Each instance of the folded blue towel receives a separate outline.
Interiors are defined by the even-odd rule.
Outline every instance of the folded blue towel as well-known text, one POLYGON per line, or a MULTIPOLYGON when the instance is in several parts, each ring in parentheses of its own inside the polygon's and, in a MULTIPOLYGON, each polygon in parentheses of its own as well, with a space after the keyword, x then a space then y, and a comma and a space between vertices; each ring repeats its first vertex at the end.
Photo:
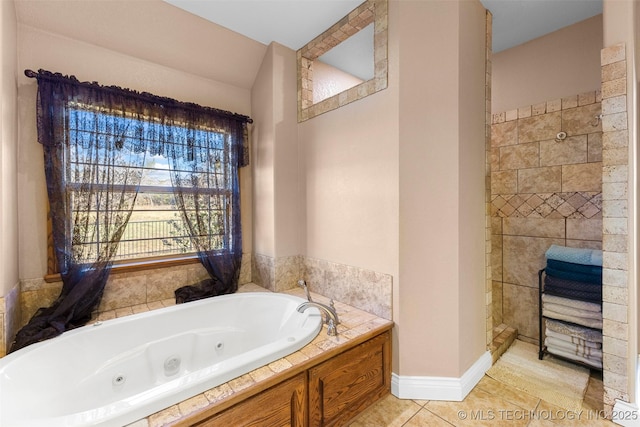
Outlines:
POLYGON ((556 245, 551 245, 545 254, 546 258, 577 264, 602 266, 603 260, 602 251, 597 249, 578 248, 574 248, 556 245))
POLYGON ((591 283, 574 281, 560 278, 546 274, 544 280, 544 292, 550 294, 568 298, 597 303, 602 304, 602 283, 591 283))
POLYGON ((568 280, 573 281, 590 283, 595 284, 602 284, 602 275, 594 274, 587 274, 578 272, 559 270, 555 269, 551 267, 547 266, 545 270, 547 275, 554 277, 568 280))
POLYGON ((595 275, 602 276, 602 266, 587 265, 577 264, 564 262, 551 259, 547 259, 547 268, 551 268, 555 270, 559 270, 569 272, 574 272, 584 274, 591 274, 595 275))
POLYGON ((575 290, 581 290, 594 293, 602 293, 602 283, 596 283, 582 282, 571 280, 564 279, 549 275, 550 274, 545 274, 544 282, 545 290, 549 286, 554 286, 558 288, 570 289, 575 290))

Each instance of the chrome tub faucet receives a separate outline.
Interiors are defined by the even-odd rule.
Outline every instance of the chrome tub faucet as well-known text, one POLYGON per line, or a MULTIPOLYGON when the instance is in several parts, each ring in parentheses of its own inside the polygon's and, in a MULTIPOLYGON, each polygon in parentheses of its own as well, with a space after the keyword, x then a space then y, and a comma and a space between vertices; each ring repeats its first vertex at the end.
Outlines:
POLYGON ((297 308, 297 311, 301 313, 310 307, 315 307, 319 309, 321 313, 324 313, 325 322, 327 325, 327 334, 331 336, 337 336, 337 325, 339 324, 339 320, 338 315, 334 307, 330 306, 321 303, 310 301, 301 303, 297 308))

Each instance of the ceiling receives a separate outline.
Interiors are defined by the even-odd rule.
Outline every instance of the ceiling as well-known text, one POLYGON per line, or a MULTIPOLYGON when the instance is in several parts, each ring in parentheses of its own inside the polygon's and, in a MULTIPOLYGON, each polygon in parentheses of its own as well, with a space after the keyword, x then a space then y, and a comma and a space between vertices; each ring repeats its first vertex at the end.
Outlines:
MULTIPOLYGON (((169 3, 224 27, 267 45, 273 41, 277 42, 292 49, 297 50, 328 28, 360 4, 364 0, 164 0, 169 3)), ((602 13, 602 0, 479 0, 493 15, 493 51, 498 52, 520 44, 596 15, 602 13)))
POLYGON ((493 52, 498 52, 523 43, 602 13, 602 0, 480 0, 486 8, 492 12, 493 18, 493 52))
MULTIPOLYGON (((320 34, 361 3, 362 0, 84 0, 15 0, 17 21, 27 27, 81 41, 87 45, 97 46, 147 61, 237 87, 250 89, 253 85, 268 45, 273 41, 296 50, 320 34)), ((493 29, 494 52, 510 47, 600 13, 602 9, 602 0, 479 0, 494 14, 493 29)), ((55 71, 82 75, 82 71, 65 69, 64 63, 55 71)), ((134 86, 144 91, 146 80, 142 77, 134 86)), ((39 61, 24 66, 39 69, 39 61)), ((394 1, 436 1, 432 0, 389 0, 394 1)), ((120 84, 115 74, 112 84, 120 84)))

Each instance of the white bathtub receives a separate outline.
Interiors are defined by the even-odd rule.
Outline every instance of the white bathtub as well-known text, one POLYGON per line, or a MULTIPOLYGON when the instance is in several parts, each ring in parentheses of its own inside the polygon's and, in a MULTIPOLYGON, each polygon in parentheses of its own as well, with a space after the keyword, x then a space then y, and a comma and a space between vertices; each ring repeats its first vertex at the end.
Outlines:
POLYGON ((322 327, 319 310, 312 308, 300 314, 295 308, 305 300, 290 295, 259 292, 227 295, 106 321, 73 330, 53 339, 26 347, 0 359, 0 427, 34 426, 45 427, 70 426, 122 426, 149 415, 296 351, 311 341, 322 327))

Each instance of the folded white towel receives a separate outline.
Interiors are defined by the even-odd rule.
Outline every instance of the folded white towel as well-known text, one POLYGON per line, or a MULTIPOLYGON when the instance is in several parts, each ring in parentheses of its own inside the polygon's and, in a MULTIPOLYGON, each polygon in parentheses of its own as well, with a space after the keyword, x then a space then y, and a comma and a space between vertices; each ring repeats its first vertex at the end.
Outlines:
POLYGON ((603 332, 586 327, 564 323, 564 322, 555 321, 550 319, 546 319, 545 322, 547 328, 551 331, 567 335, 587 341, 597 343, 602 343, 602 333, 603 332))
POLYGON ((574 344, 553 337, 547 336, 544 342, 545 345, 554 347, 571 353, 579 356, 591 358, 596 358, 603 359, 602 350, 583 346, 578 346, 574 344))
POLYGON ((543 294, 542 297, 542 301, 545 303, 552 303, 562 305, 580 310, 602 313, 602 306, 599 304, 556 296, 555 295, 543 294))
MULTIPOLYGON (((595 342, 589 341, 573 336, 559 333, 551 330, 547 327, 545 330, 545 335, 548 337, 552 337, 557 339, 562 340, 575 345, 580 346, 588 347, 596 349, 602 349, 602 342, 595 342)), ((602 340, 600 336, 600 341, 602 340)))
POLYGON ((579 361, 595 368, 602 369, 602 359, 594 358, 589 358, 575 355, 553 346, 548 346, 547 350, 549 353, 564 357, 571 360, 579 361))
POLYGON ((543 316, 554 319, 567 321, 580 325, 592 328, 602 329, 602 319, 592 319, 583 317, 579 317, 556 312, 545 307, 543 309, 543 316))
POLYGON ((560 313, 567 315, 585 318, 591 319, 602 320, 602 312, 597 312, 582 310, 570 307, 563 305, 552 303, 543 303, 543 308, 551 310, 555 312, 560 313))

